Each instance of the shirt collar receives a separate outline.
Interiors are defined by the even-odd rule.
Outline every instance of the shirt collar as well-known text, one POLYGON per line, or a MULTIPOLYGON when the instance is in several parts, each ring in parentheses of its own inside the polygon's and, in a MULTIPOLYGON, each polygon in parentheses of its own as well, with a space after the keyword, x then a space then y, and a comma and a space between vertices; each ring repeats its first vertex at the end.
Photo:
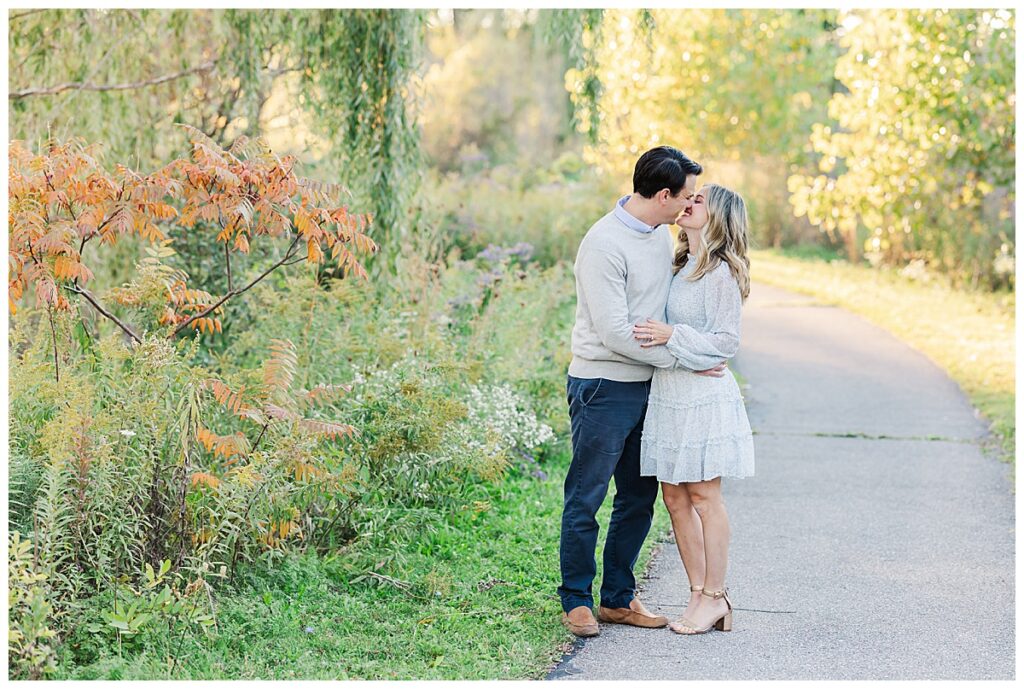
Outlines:
POLYGON ((648 234, 657 229, 660 225, 652 226, 648 225, 625 210, 624 205, 631 197, 631 195, 626 195, 619 199, 613 210, 614 216, 629 228, 640 233, 648 234))

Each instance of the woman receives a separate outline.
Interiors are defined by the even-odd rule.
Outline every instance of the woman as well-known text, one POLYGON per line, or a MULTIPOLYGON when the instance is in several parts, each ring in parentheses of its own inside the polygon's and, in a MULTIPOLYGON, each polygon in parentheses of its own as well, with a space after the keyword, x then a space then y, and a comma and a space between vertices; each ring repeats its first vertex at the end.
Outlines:
POLYGON ((696 195, 691 213, 676 220, 682 230, 674 260, 674 274, 666 310, 669 325, 652 320, 633 329, 642 347, 666 346, 685 368, 655 370, 648 404, 641 446, 641 475, 658 477, 671 519, 683 565, 689 579, 691 595, 683 616, 669 627, 679 634, 700 634, 713 628, 731 631, 732 606, 724 585, 730 528, 721 492, 721 477, 742 478, 754 475, 753 439, 738 385, 731 374, 719 378, 696 375, 693 371, 705 369, 708 358, 729 360, 738 350, 741 306, 749 293, 749 261, 747 257, 747 212, 741 196, 723 187, 709 183, 696 195))

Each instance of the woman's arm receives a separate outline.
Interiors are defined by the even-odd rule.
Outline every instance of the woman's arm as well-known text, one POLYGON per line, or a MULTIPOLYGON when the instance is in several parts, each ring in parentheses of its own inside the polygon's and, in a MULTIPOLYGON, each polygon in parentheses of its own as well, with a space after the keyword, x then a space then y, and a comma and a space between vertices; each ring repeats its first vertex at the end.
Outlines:
POLYGON ((669 325, 649 320, 647 325, 636 326, 634 331, 643 348, 664 344, 672 355, 686 368, 702 370, 735 356, 739 345, 742 298, 735 280, 726 266, 721 269, 717 269, 705 277, 705 308, 709 317, 708 330, 701 332, 686 324, 669 325))

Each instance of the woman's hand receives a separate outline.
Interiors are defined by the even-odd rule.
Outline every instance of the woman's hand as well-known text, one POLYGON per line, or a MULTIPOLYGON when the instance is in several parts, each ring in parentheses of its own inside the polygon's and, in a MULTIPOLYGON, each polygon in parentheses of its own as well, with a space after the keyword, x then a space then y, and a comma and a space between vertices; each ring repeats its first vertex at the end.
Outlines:
POLYGON ((635 339, 641 342, 641 348, 647 348, 666 344, 671 337, 674 331, 673 327, 669 325, 653 319, 647 319, 645 324, 634 325, 634 335, 635 339))

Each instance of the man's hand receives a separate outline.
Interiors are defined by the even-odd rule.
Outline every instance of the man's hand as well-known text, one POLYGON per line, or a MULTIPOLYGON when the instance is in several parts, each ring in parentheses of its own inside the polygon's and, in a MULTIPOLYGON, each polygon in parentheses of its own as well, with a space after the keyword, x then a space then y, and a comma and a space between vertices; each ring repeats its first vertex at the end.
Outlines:
POLYGON ((727 367, 727 362, 724 361, 713 368, 702 371, 694 372, 698 375, 713 377, 722 377, 725 375, 725 371, 727 367))

